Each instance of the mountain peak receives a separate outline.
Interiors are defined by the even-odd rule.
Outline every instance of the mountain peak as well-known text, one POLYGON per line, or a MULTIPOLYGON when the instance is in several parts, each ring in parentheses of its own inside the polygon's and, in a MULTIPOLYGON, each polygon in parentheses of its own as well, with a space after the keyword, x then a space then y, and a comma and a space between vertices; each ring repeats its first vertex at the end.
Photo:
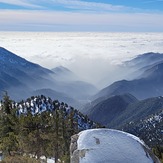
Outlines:
POLYGON ((52 71, 56 73, 72 73, 69 69, 63 66, 58 66, 52 69, 52 71))
POLYGON ((59 81, 77 81, 81 79, 77 76, 77 75, 67 68, 63 66, 60 66, 56 67, 52 69, 51 70, 55 73, 56 77, 55 75, 56 78, 55 79, 59 81))
POLYGON ((146 66, 152 65, 158 62, 163 61, 163 53, 159 53, 149 52, 147 53, 141 54, 136 56, 136 57, 129 61, 126 61, 125 64, 126 65, 130 67, 135 67, 142 68, 146 66))

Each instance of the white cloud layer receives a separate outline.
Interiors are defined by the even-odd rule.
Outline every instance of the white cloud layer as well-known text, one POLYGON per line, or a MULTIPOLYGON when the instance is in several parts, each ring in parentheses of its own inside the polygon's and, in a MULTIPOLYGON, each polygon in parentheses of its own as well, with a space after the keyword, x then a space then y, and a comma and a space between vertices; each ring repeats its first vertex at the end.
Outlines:
POLYGON ((118 79, 114 77, 121 78, 124 74, 118 71, 117 70, 115 65, 134 57, 139 54, 142 54, 148 52, 158 52, 163 53, 163 33, 64 33, 59 33, 29 32, 0 32, 0 40, 1 46, 31 61, 39 64, 46 67, 51 68, 61 65, 65 66, 69 68, 85 79, 90 82, 95 83, 99 81, 107 76, 108 84, 118 79), (116 72, 120 75, 115 75, 116 72))

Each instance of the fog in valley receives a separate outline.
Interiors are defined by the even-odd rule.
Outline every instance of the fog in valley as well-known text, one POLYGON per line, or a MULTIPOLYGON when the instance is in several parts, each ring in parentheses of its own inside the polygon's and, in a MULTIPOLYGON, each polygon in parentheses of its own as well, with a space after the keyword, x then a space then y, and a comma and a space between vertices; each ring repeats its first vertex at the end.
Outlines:
POLYGON ((130 71, 136 71, 128 68, 127 71, 125 66, 122 66, 124 62, 131 59, 140 54, 151 52, 156 52, 163 53, 163 37, 162 33, 74 33, 68 33, 64 32, 60 33, 55 32, 51 33, 45 32, 0 32, 0 38, 1 46, 22 57, 30 61, 38 64, 49 69, 54 68, 58 66, 63 66, 69 69, 79 77, 79 79, 93 84, 99 89, 109 85, 115 81, 125 78, 126 79, 131 79, 132 77, 130 71))

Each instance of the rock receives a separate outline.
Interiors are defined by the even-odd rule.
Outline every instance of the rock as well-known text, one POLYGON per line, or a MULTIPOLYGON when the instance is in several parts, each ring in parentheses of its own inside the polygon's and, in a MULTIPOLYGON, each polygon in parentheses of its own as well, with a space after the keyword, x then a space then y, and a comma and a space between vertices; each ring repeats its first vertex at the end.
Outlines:
POLYGON ((71 137, 71 141, 70 150, 71 159, 70 162, 73 163, 160 163, 160 162, 157 158, 147 146, 137 137, 133 135, 120 131, 116 130, 104 129, 90 129, 92 130, 87 130, 83 131, 78 134, 71 137))

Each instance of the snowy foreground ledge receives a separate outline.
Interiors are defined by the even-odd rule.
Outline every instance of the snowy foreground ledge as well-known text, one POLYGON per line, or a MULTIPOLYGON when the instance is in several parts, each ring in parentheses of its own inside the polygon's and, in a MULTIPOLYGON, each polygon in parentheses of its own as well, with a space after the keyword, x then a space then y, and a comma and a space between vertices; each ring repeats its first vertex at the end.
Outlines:
POLYGON ((152 153, 146 145, 137 137, 127 133, 116 130, 104 129, 89 129, 91 130, 87 130, 83 131, 76 135, 72 136, 71 141, 70 151, 71 157, 71 163, 159 163, 159 161, 152 153))

